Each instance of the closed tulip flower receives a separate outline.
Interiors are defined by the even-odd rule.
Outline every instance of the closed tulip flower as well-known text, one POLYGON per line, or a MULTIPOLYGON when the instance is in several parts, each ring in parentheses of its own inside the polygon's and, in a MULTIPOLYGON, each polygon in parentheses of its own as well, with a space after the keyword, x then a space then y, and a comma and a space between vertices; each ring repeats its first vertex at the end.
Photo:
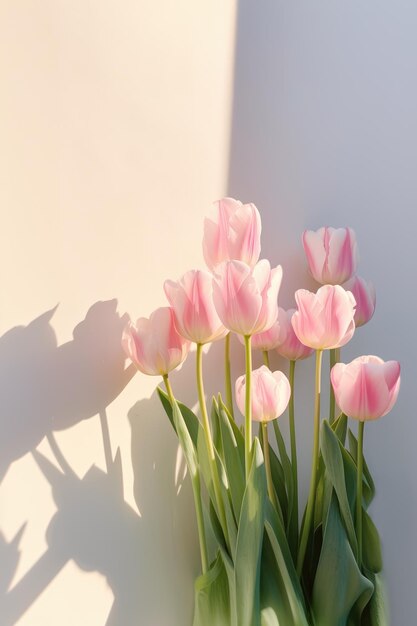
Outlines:
POLYGON ((203 344, 215 341, 224 337, 227 332, 219 317, 213 302, 213 291, 212 276, 209 272, 202 270, 191 270, 184 274, 180 280, 176 282, 169 280, 165 281, 164 288, 167 297, 174 311, 177 330, 183 337, 198 344, 203 344))
POLYGON ((149 375, 157 375, 164 376, 177 367, 185 360, 191 344, 178 333, 175 326, 173 310, 169 307, 162 307, 155 310, 148 319, 143 317, 138 319, 135 326, 131 322, 125 327, 122 337, 122 345, 126 354, 142 373, 149 375))
MULTIPOLYGON (((265 365, 251 372, 251 395, 252 419, 259 422, 263 422, 272 420, 280 416, 285 410, 288 404, 291 393, 290 385, 286 376, 280 371, 271 372, 265 365)), ((237 379, 235 389, 237 404, 242 414, 245 414, 246 377, 242 376, 237 379)))
MULTIPOLYGON (((269 351, 274 349, 281 343, 282 337, 283 332, 277 319, 275 323, 267 330, 252 336, 252 340, 251 345, 252 349, 264 351, 269 351)), ((244 341, 242 335, 238 335, 239 340, 243 345, 244 341)))
POLYGON ((350 228, 343 228, 337 229, 329 227, 323 227, 316 231, 306 230, 303 234, 302 240, 308 263, 310 272, 315 280, 322 284, 341 284, 350 279, 356 270, 358 253, 355 232, 350 228))
POLYGON ((296 309, 290 309, 286 311, 279 306, 278 317, 278 322, 280 330, 280 340, 276 349, 278 354, 291 361, 301 360, 307 358, 313 354, 314 350, 300 342, 300 341, 294 331, 291 321, 296 309))
POLYGON ((376 304, 376 296, 374 287, 370 282, 366 282, 363 278, 356 276, 343 285, 344 288, 352 293, 356 301, 355 322, 356 327, 359 327, 367 323, 372 317, 374 313, 376 304))
POLYGON ((215 203, 215 209, 214 216, 206 218, 204 223, 203 254, 208 267, 214 271, 221 262, 232 260, 240 260, 253 267, 258 261, 260 253, 261 219, 255 204, 245 204, 232 198, 224 198, 215 203))
POLYGON ((297 290, 295 297, 298 309, 293 315, 291 320, 294 331, 300 342, 309 347, 318 350, 339 348, 346 344, 351 338, 355 329, 354 317, 355 309, 355 300, 352 294, 338 285, 325 285, 318 289, 316 294, 303 289, 297 290))
POLYGON ((374 420, 383 416, 391 410, 396 401, 400 386, 400 364, 396 361, 389 361, 385 362, 379 357, 370 355, 358 357, 348 364, 338 363, 331 369, 331 380, 337 402, 341 410, 350 417, 361 421, 374 420))
POLYGON ((223 263, 217 268, 216 276, 213 281, 214 293, 214 301, 219 317, 226 328, 244 336, 250 336, 271 328, 277 319, 278 311, 277 299, 282 277, 282 267, 278 266, 271 270, 268 260, 260 260, 253 269, 242 261, 231 261, 223 263))

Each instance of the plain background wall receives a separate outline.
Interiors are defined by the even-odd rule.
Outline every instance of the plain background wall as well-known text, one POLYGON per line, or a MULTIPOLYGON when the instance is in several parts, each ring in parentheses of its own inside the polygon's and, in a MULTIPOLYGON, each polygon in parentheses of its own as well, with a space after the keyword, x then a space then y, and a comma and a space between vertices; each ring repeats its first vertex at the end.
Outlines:
MULTIPOLYGON (((376 479, 377 495, 372 511, 382 536, 393 626, 406 626, 416 623, 414 597, 417 550, 415 531, 417 526, 416 449, 417 424, 414 416, 416 335, 415 324, 417 298, 414 286, 417 268, 415 237, 417 222, 417 38, 417 4, 407 0, 289 2, 270 0, 256 3, 246 0, 239 3, 229 193, 254 200, 262 210, 264 228, 263 247, 265 255, 284 266, 283 303, 291 305, 294 288, 312 285, 306 275, 300 240, 301 230, 328 225, 338 226, 351 225, 357 232, 361 259, 358 273, 373 281, 377 292, 377 312, 369 325, 361 329, 342 352, 345 360, 361 354, 377 354, 386 359, 399 359, 402 365, 402 388, 397 406, 389 416, 365 429, 366 457, 376 479)), ((300 430, 307 435, 300 438, 304 476, 308 473, 311 418, 307 408, 311 399, 298 399, 300 430)), ((311 384, 313 362, 300 365, 300 376, 311 384)))
MULTIPOLYGON (((417 10, 413 2, 248 2, 222 2, 163 1, 7 2, 0 5, 0 137, 1 274, 0 355, 0 542, 2 623, 22 626, 87 624, 91 626, 185 626, 192 612, 192 580, 198 569, 198 554, 189 485, 173 435, 153 393, 155 380, 126 371, 119 343, 126 312, 137 317, 164 303, 161 282, 203 262, 200 247, 202 219, 212 201, 227 192, 259 206, 263 215, 263 255, 284 266, 283 305, 291 305, 294 288, 314 285, 306 273, 299 235, 305 227, 351 224, 357 231, 361 255, 360 273, 374 282, 378 296, 378 313, 343 352, 347 359, 366 352, 401 360, 404 380, 398 405, 390 416, 366 429, 366 452, 379 492, 372 510, 383 539, 394 626, 407 626, 414 622, 413 577, 417 563, 414 533, 417 521, 415 442, 416 429, 412 412, 415 294, 413 286, 417 255, 413 231, 417 201, 416 42, 417 10)), ((307 384, 305 397, 297 397, 304 494, 310 458, 312 361, 299 366, 299 379, 307 384)), ((192 358, 172 380, 178 395, 193 404, 192 358)), ((220 346, 215 346, 205 358, 209 393, 217 388, 220 346)), ((242 351, 234 342, 234 374, 241 371, 242 351)))
MULTIPOLYGON (((157 380, 137 375, 121 394, 132 373, 125 373, 120 341, 126 311, 135 319, 166 303, 161 284, 202 263, 202 220, 212 201, 226 193, 232 100, 235 6, 233 2, 77 0, 8 0, 0 2, 0 204, 1 208, 0 433, 0 623, 24 626, 132 626, 183 626, 191 621, 194 581, 199 561, 190 487, 172 430, 153 393, 157 380)), ((194 402, 192 390, 186 392, 173 380, 174 385, 189 402, 194 402)))

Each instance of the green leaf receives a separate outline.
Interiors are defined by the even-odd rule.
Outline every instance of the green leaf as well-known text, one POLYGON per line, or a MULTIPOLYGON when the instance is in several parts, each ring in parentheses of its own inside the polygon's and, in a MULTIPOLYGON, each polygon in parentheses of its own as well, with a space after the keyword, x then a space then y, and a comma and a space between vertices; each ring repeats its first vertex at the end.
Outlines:
POLYGON ((238 626, 260 626, 260 575, 261 551, 264 529, 264 523, 266 496, 266 479, 263 455, 259 441, 256 437, 253 443, 251 458, 251 465, 243 500, 239 522, 235 562, 236 611, 238 626))
POLYGON ((362 606, 366 604, 373 592, 373 584, 360 572, 343 524, 337 499, 334 492, 330 505, 324 531, 322 548, 313 587, 312 608, 314 623, 318 626, 345 626, 354 605, 360 598, 362 606))
POLYGON ((245 476, 243 459, 235 435, 227 414, 221 405, 219 405, 219 427, 223 453, 222 458, 227 476, 233 510, 236 522, 239 520, 240 512, 245 489, 245 476))
POLYGON ((210 526, 214 536, 219 548, 223 548, 227 554, 227 549, 224 533, 212 500, 210 499, 208 504, 209 508, 210 526))
MULTIPOLYGON (((365 570, 365 572, 374 585, 374 592, 369 602, 365 608, 360 626, 390 626, 389 610, 384 580, 381 573, 374 574, 365 570)), ((352 622, 352 626, 355 626, 352 622)))
MULTIPOLYGON (((236 548, 237 532, 237 525, 232 511, 231 498, 226 473, 222 462, 216 448, 215 450, 217 469, 220 479, 220 486, 221 494, 226 520, 226 528, 220 526, 221 517, 218 508, 215 493, 212 474, 211 463, 209 458, 203 429, 201 428, 198 436, 197 447, 197 452, 201 474, 207 489, 213 510, 210 509, 210 514, 212 525, 214 526, 213 514, 214 514, 224 536, 224 540, 222 543, 217 533, 217 540, 224 545, 227 545, 226 535, 229 539, 230 554, 234 554, 236 548)), ((219 529, 214 528, 215 532, 219 529)))
MULTIPOLYGON (((200 427, 200 423, 197 417, 190 409, 180 402, 176 402, 180 410, 193 443, 196 447, 197 443, 198 432, 200 427)), ((167 394, 159 386, 157 390, 159 397, 167 415, 175 431, 176 430, 171 404, 167 394)))
MULTIPOLYGON (((293 559, 285 532, 285 529, 271 502, 267 499, 265 522, 267 531, 270 526, 280 547, 287 571, 297 595, 303 604, 304 601, 301 587, 293 559)), ((281 560, 280 563, 282 565, 281 560)))
MULTIPOLYGON (((366 506, 369 506, 373 499, 375 495, 375 484, 366 462, 365 458, 363 458, 363 475, 364 479, 363 484, 363 496, 366 506)), ((357 462, 357 452, 358 444, 357 439, 351 430, 349 428, 348 434, 349 442, 349 446, 350 452, 356 464, 357 462)))
POLYGON ((172 409, 173 421, 178 438, 185 457, 192 480, 198 473, 198 463, 195 448, 184 418, 176 400, 173 401, 172 409))
POLYGON ((343 445, 345 444, 347 429, 348 420, 347 416, 342 412, 335 421, 331 425, 332 430, 333 430, 343 445))
POLYGON ((279 623, 278 618, 273 608, 268 606, 267 608, 262 609, 261 614, 261 626, 279 626, 279 623))
POLYGON ((382 571, 383 567, 382 549, 378 531, 373 521, 367 512, 362 508, 362 523, 363 545, 362 558, 364 566, 366 569, 376 574, 382 571))
POLYGON ((216 398, 214 396, 212 399, 211 415, 211 419, 213 434, 213 443, 218 452, 221 457, 223 457, 222 445, 220 428, 219 409, 216 398))
POLYGON ((272 446, 270 446, 270 459, 272 479, 280 507, 280 514, 282 522, 285 526, 284 520, 288 519, 288 499, 286 491, 284 474, 282 466, 272 446))
POLYGON ((193 626, 225 626, 231 624, 231 608, 228 576, 221 552, 219 551, 215 560, 209 569, 206 573, 198 577, 195 583, 195 609, 193 626))
POLYGON ((345 480, 346 490, 350 507, 352 514, 352 518, 356 513, 356 505, 357 483, 357 468, 355 463, 352 457, 349 452, 345 449, 341 443, 339 445, 343 460, 344 469, 345 473, 345 480))
POLYGON ((215 503, 215 495, 209 456, 208 454, 206 441, 204 432, 202 427, 199 429, 196 443, 197 455, 199 463, 202 478, 207 489, 209 496, 213 503, 215 503))
POLYGON ((338 438, 332 430, 327 420, 324 420, 321 428, 321 442, 322 454, 328 476, 334 488, 338 500, 341 513, 346 529, 351 546, 356 555, 358 549, 356 535, 349 501, 346 489, 345 476, 345 472, 342 453, 340 447, 338 438))
POLYGON ((285 485, 288 501, 288 515, 286 519, 287 530, 290 522, 293 506, 294 490, 292 468, 290 459, 287 453, 285 443, 278 425, 277 420, 273 420, 273 425, 277 442, 280 459, 285 479, 285 485))
POLYGON ((263 623, 268 623, 267 619, 272 623, 284 624, 286 626, 308 626, 308 622, 306 617, 302 593, 296 573, 284 530, 272 506, 268 501, 265 525, 266 530, 264 538, 261 571, 261 603, 263 623))

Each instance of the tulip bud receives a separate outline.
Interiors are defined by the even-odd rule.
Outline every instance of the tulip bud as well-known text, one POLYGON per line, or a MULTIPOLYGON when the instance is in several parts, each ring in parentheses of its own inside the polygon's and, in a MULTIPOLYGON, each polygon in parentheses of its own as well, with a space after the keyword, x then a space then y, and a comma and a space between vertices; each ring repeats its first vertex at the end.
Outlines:
POLYGON ((356 328, 365 324, 372 318, 374 313, 376 304, 376 296, 374 287, 370 282, 366 282, 362 277, 355 276, 342 286, 352 293, 356 301, 355 322, 356 328))
POLYGON ((159 375, 164 376, 184 362, 191 344, 178 333, 175 326, 173 310, 169 307, 163 307, 155 310, 148 319, 143 317, 138 319, 136 326, 129 322, 123 331, 122 346, 126 354, 142 373, 149 375, 159 375))
POLYGON ((400 386, 400 364, 396 361, 385 362, 377 356, 360 356, 348 364, 338 363, 331 369, 331 380, 337 403, 342 411, 350 417, 361 421, 374 420, 388 413, 396 402, 400 386))
POLYGON ((223 263, 217 268, 216 276, 213 281, 214 295, 214 302, 219 316, 226 328, 239 334, 248 336, 256 334, 269 329, 277 319, 278 310, 277 299, 282 277, 282 267, 278 266, 271 270, 269 262, 261 259, 252 270, 247 264, 240 261, 231 261, 223 263))
POLYGON ((295 297, 298 309, 292 316, 292 324, 295 334, 301 342, 308 347, 321 350, 338 348, 346 344, 351 338, 355 329, 354 317, 355 309, 355 300, 352 294, 338 285, 326 285, 318 289, 316 294, 303 289, 297 290, 295 297))
POLYGON ((296 309, 290 309, 286 311, 279 306, 278 315, 278 322, 280 330, 280 340, 276 349, 276 352, 280 355, 289 360, 295 361, 307 358, 313 354, 314 350, 300 342, 300 341, 294 331, 291 321, 296 309))
POLYGON ((253 267, 258 261, 260 252, 261 219, 255 204, 245 204, 232 198, 224 198, 215 203, 215 216, 206 218, 204 224, 203 253, 207 265, 213 272, 221 262, 232 260, 240 260, 253 267))
POLYGON ((341 284, 350 279, 356 270, 358 253, 355 232, 350 228, 344 228, 336 229, 329 227, 323 227, 316 231, 312 231, 306 230, 303 234, 302 240, 308 263, 310 272, 315 280, 322 284, 341 284))
MULTIPOLYGON (((272 420, 280 416, 285 410, 288 404, 291 393, 290 383, 285 375, 280 371, 271 372, 265 365, 251 372, 251 397, 252 419, 259 422, 272 420)), ((235 388, 236 400, 238 407, 244 416, 245 412, 246 377, 242 376, 237 379, 235 388)))
POLYGON ((219 318, 213 302, 213 291, 212 276, 209 272, 202 270, 191 270, 183 275, 181 279, 176 282, 169 280, 165 281, 164 287, 166 295, 174 311, 175 317, 175 322, 178 332, 185 338, 196 343, 203 344, 215 341, 224 337, 227 331, 219 318))
MULTIPOLYGON (((283 332, 280 325, 278 318, 275 323, 269 329, 262 332, 256 334, 252 336, 251 343, 251 348, 255 350, 268 351, 275 349, 282 341, 283 332)), ((240 343, 244 344, 244 340, 242 335, 237 335, 240 343)))

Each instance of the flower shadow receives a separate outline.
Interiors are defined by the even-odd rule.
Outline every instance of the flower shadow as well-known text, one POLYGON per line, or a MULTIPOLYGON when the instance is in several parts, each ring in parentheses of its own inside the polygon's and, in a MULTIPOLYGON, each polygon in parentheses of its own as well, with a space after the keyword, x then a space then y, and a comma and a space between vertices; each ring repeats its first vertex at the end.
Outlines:
POLYGON ((96 303, 89 309, 84 320, 75 327, 72 340, 59 346, 51 322, 56 308, 44 313, 27 325, 13 328, 0 337, 0 391, 2 398, 0 413, 0 478, 4 477, 11 463, 30 452, 50 487, 57 510, 50 521, 46 534, 48 549, 22 578, 10 589, 19 560, 19 543, 25 528, 20 529, 9 543, 0 535, 0 552, 2 563, 0 607, 1 622, 4 626, 15 624, 71 559, 83 570, 100 572, 106 577, 115 597, 107 622, 108 626, 129 626, 140 613, 140 601, 137 590, 144 560, 139 553, 144 542, 139 542, 140 518, 136 511, 125 502, 120 450, 113 459, 108 429, 106 408, 122 391, 135 372, 134 367, 125 368, 125 359, 121 346, 121 334, 127 318, 117 313, 117 300, 96 303), (98 415, 101 423, 107 468, 106 473, 93 465, 81 479, 77 476, 64 457, 54 437, 54 431, 73 427, 81 421, 98 415), (35 448, 46 436, 60 470, 35 448))

